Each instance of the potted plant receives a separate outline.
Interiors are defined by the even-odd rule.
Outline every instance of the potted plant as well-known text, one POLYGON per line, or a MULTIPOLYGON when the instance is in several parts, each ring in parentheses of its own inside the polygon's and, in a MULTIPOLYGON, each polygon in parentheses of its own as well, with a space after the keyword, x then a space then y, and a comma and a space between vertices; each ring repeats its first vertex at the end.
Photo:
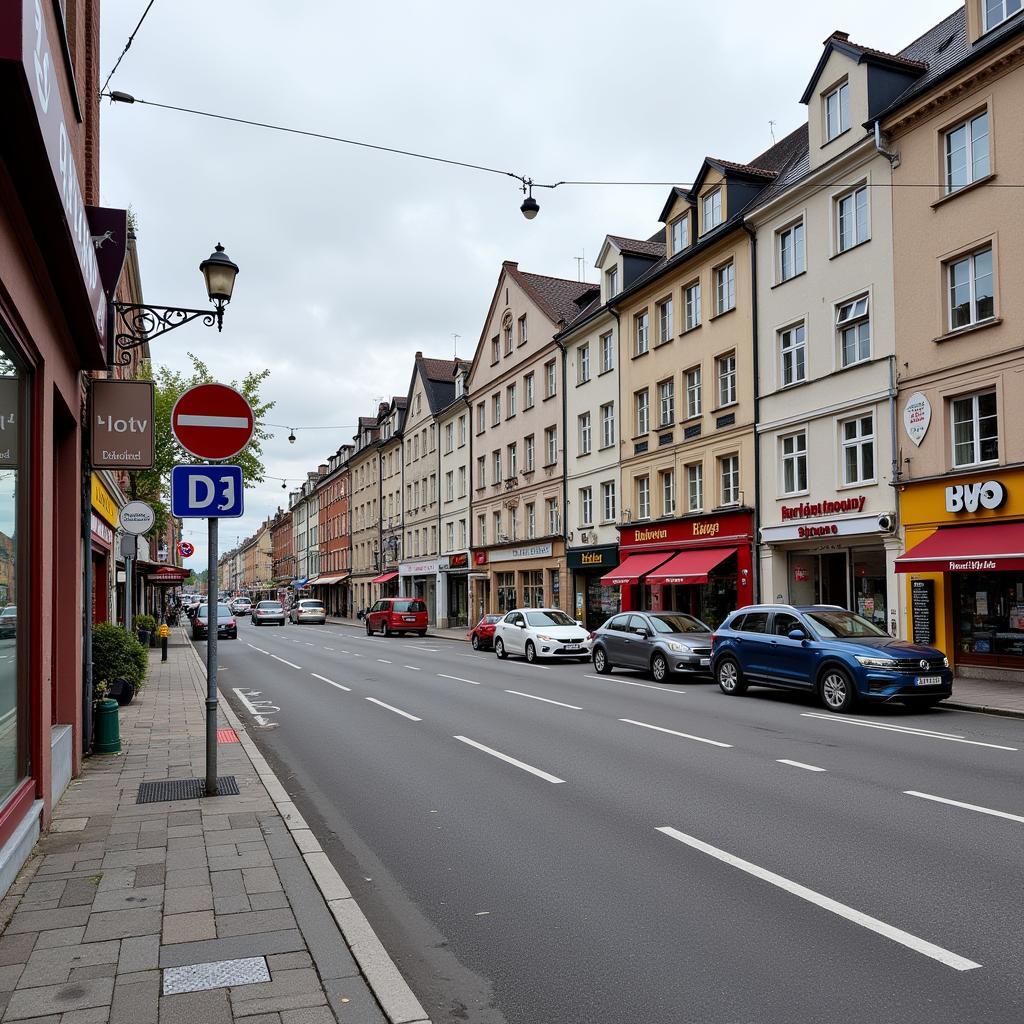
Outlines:
POLYGON ((137 632, 139 642, 145 647, 150 645, 150 640, 156 629, 156 621, 153 616, 146 614, 142 614, 135 617, 135 625, 137 632))
POLYGON ((97 623, 92 629, 92 648, 94 689, 100 685, 105 687, 104 693, 116 699, 122 706, 130 703, 143 684, 148 667, 148 654, 143 644, 121 627, 110 623, 97 623))

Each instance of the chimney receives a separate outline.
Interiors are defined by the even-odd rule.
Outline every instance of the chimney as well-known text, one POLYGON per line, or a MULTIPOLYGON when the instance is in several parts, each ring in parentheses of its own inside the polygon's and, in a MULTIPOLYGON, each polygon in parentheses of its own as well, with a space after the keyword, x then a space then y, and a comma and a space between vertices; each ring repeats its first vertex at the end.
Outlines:
POLYGON ((328 471, 328 465, 322 462, 318 467, 318 474, 321 476, 325 476, 328 471))
POLYGON ((421 351, 417 351, 415 355, 416 360, 417 359, 421 359, 423 358, 423 354, 421 351))

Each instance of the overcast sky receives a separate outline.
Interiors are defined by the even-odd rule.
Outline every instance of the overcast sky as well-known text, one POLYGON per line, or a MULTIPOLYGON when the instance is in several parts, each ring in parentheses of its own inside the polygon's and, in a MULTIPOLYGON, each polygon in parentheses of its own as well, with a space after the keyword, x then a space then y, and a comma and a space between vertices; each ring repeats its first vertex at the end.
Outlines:
MULTIPOLYGON (((897 51, 955 9, 956 0, 862 0, 702 3, 687 0, 485 3, 476 0, 355 4, 333 0, 157 0, 110 85, 140 98, 296 127, 508 169, 544 181, 575 179, 691 181, 706 154, 745 162, 771 145, 770 120, 779 139, 807 117, 799 99, 830 33, 839 28, 864 45, 897 51)), ((153 344, 154 360, 186 369, 188 350, 202 355, 218 379, 228 382, 251 368, 270 368, 271 422, 340 429, 299 430, 292 446, 284 429, 264 449, 268 474, 295 482, 352 437, 357 416, 373 413, 378 398, 407 393, 414 353, 450 358, 456 332, 460 356, 472 355, 503 259, 517 260, 524 270, 576 279, 576 256, 586 255, 588 280, 604 234, 648 237, 667 193, 665 187, 566 187, 536 192, 542 211, 532 223, 521 217, 518 184, 507 178, 137 105, 104 105, 102 126, 102 203, 135 210, 144 296, 152 304, 204 306, 206 299, 198 264, 219 240, 241 269, 222 335, 194 323, 153 344)), ((105 78, 146 5, 146 0, 108 0, 103 7, 101 76, 105 78)), ((221 525, 222 550, 246 536, 288 496, 277 480, 246 492, 246 517, 221 525)), ((205 523, 191 520, 185 534, 198 548, 192 567, 205 567, 205 523)))

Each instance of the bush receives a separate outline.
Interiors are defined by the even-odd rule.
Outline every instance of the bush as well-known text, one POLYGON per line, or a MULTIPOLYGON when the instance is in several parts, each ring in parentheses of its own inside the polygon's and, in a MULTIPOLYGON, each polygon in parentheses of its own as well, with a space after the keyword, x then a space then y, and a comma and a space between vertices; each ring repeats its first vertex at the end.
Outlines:
POLYGON ((143 630, 152 634, 156 629, 157 623, 154 617, 147 614, 142 614, 135 617, 134 624, 136 630, 143 630))
POLYGON ((123 679, 133 683, 136 689, 141 688, 148 668, 148 651, 135 637, 128 634, 122 627, 109 623, 100 623, 93 626, 92 639, 93 678, 96 683, 109 684, 116 680, 123 679))

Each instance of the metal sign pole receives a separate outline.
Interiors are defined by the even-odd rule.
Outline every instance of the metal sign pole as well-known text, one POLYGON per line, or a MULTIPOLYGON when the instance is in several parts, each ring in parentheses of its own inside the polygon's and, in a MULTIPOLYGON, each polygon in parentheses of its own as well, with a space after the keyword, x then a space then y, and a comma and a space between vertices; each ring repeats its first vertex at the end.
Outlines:
POLYGON ((218 564, 218 519, 212 516, 208 520, 208 569, 207 598, 209 603, 208 614, 207 658, 206 784, 205 793, 206 797, 217 796, 217 714, 218 708, 217 685, 217 651, 218 623, 217 614, 218 586, 217 574, 218 564))
POLYGON ((132 585, 133 567, 134 559, 130 556, 125 555, 125 629, 130 634, 132 633, 133 617, 133 602, 132 585))

